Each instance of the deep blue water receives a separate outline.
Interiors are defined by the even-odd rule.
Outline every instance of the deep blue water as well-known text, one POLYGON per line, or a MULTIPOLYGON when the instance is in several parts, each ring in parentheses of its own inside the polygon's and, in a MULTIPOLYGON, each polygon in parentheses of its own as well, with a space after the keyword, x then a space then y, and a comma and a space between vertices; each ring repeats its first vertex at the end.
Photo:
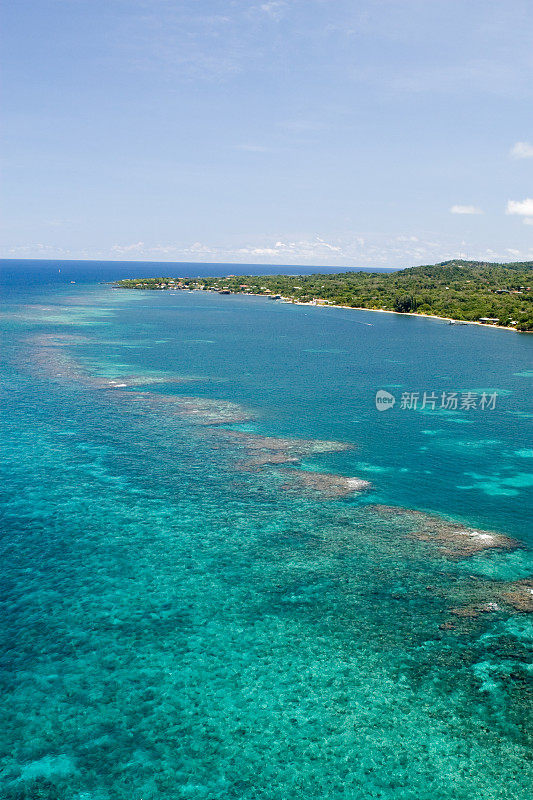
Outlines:
POLYGON ((424 800, 526 798, 531 780, 528 733, 531 626, 528 614, 533 476, 532 404, 533 336, 398 315, 280 304, 262 298, 182 292, 132 292, 101 283, 129 275, 247 273, 251 266, 3 262, 2 571, 0 782, 4 796, 105 800, 117 798, 375 798, 424 800), (441 393, 475 394, 476 409, 439 410, 441 393), (461 542, 502 535, 517 541, 471 554, 461 542), (395 408, 378 413, 374 397, 380 388, 395 395, 395 408), (419 393, 418 409, 401 408, 402 393, 419 393), (369 482, 361 491, 349 493, 344 477, 369 482), (437 409, 419 408, 424 394, 437 396, 437 409), (494 398, 494 408, 479 409, 482 394, 494 398))
MULTIPOLYGON (((220 276, 234 274, 260 275, 265 274, 307 274, 311 272, 332 273, 347 271, 339 267, 309 267, 290 265, 271 265, 219 263, 175 262, 139 262, 52 260, 30 260, 0 259, 0 284, 4 291, 13 291, 22 287, 26 289, 37 286, 53 286, 57 288, 72 281, 85 284, 103 281, 112 281, 129 277, 156 277, 170 274, 184 277, 209 276, 220 276)), ((377 271, 385 273, 396 271, 391 268, 373 269, 359 268, 354 271, 377 271)))

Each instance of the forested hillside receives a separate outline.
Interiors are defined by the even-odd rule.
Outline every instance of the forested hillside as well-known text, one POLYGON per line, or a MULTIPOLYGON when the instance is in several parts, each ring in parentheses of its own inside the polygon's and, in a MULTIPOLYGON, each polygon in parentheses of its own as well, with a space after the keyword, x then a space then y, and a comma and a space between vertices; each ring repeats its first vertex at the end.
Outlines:
POLYGON ((118 287, 140 289, 189 289, 242 293, 278 295, 289 301, 318 303, 433 315, 468 321, 491 320, 488 324, 513 327, 521 331, 533 331, 533 261, 503 264, 453 260, 434 265, 420 266, 386 274, 374 272, 317 273, 309 275, 289 275, 239 276, 200 278, 168 278, 130 279, 117 282, 118 287))

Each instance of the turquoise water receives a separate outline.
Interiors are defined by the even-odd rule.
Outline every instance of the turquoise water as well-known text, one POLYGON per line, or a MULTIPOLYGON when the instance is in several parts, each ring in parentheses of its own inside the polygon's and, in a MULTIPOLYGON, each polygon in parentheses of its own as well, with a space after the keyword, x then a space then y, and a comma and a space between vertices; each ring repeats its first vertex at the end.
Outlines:
POLYGON ((528 726, 532 628, 528 613, 532 502, 532 337, 395 315, 286 305, 264 299, 199 293, 132 293, 84 281, 82 273, 75 284, 33 280, 10 286, 3 309, 2 456, 1 797, 81 800, 258 798, 519 799, 528 797, 531 777, 528 726), (497 392, 494 410, 402 410, 401 392, 497 392), (395 395, 395 408, 379 413, 373 400, 379 388, 395 395), (471 542, 496 542, 502 546, 471 548, 471 542))

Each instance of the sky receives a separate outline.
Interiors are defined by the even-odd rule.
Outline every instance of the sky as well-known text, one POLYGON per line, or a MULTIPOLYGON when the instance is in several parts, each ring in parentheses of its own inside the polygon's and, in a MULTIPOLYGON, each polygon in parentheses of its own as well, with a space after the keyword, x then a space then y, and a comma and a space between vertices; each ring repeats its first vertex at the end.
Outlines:
POLYGON ((431 263, 457 257, 505 261, 533 259, 533 5, 529 0, 162 0, 6 0, 1 27, 2 117, 1 257, 191 261, 394 267, 431 263))

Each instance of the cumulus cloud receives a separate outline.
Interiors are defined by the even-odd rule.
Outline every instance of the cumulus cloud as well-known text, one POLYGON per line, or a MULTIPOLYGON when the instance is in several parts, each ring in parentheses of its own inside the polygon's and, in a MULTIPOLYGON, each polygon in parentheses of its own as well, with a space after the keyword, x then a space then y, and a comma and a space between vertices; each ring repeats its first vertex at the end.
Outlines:
POLYGON ((478 215, 484 213, 481 209, 475 206, 471 205, 453 205, 450 209, 450 213, 454 214, 463 215, 478 215))
POLYGON ((519 159, 529 158, 533 158, 533 144, 526 142, 518 142, 511 148, 510 155, 513 157, 519 159))
POLYGON ((276 241, 274 245, 258 247, 247 247, 241 248, 237 251, 242 254, 275 256, 284 257, 299 257, 305 259, 315 256, 325 255, 333 253, 342 253, 342 248, 336 245, 330 244, 317 235, 314 240, 285 241, 276 241))
POLYGON ((524 224, 533 225, 533 198, 527 198, 521 201, 508 200, 506 212, 509 215, 517 215, 523 217, 524 224))
POLYGON ((111 248, 113 252, 117 254, 136 253, 143 251, 144 246, 144 242, 140 241, 139 242, 127 245, 115 245, 111 248))
MULTIPOLYGON (((478 249, 474 243, 457 240, 453 237, 436 238, 429 232, 416 237, 409 231, 392 235, 355 231, 346 232, 327 239, 310 232, 279 232, 277 237, 262 236, 256 239, 244 240, 239 236, 230 237, 222 241, 133 242, 114 246, 103 250, 86 249, 66 250, 50 244, 21 244, 15 247, 0 249, 0 256, 11 258, 70 258, 127 260, 207 262, 310 265, 314 268, 325 266, 346 268, 353 267, 371 267, 377 269, 384 267, 404 267, 466 257, 482 260, 503 261, 518 257, 518 250, 478 249)), ((533 259, 533 251, 525 249, 519 254, 524 260, 533 259)), ((523 216, 524 222, 533 226, 533 216, 523 216)))

